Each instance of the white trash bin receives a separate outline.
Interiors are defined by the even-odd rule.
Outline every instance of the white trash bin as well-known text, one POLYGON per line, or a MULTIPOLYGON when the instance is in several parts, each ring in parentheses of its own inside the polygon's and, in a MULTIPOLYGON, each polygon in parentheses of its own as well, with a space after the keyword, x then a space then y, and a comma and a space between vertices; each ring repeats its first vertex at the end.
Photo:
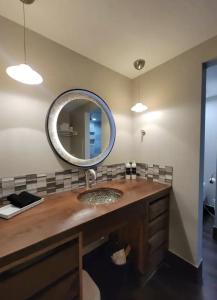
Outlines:
POLYGON ((83 300, 101 300, 100 291, 98 287, 88 273, 84 270, 82 270, 82 286, 83 300))

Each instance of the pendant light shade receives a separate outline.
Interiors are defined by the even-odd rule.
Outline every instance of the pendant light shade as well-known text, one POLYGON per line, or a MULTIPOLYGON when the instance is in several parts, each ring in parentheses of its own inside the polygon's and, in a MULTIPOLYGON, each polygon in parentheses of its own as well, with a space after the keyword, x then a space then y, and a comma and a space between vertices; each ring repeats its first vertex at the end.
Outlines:
POLYGON ((34 0, 20 0, 23 4, 23 11, 24 27, 23 25, 24 31, 24 59, 25 63, 17 65, 7 67, 6 69, 6 73, 13 79, 19 82, 30 85, 37 85, 42 83, 43 79, 41 75, 34 70, 27 64, 26 63, 26 34, 25 15, 25 4, 30 4, 34 2, 34 0))
POLYGON ((148 108, 147 106, 141 103, 136 103, 132 108, 131 106, 131 111, 139 113, 146 111, 148 108))
POLYGON ((37 85, 42 83, 43 81, 43 79, 41 75, 32 69, 29 65, 25 64, 21 64, 19 65, 18 65, 7 67, 6 72, 11 78, 22 83, 30 85, 37 85))

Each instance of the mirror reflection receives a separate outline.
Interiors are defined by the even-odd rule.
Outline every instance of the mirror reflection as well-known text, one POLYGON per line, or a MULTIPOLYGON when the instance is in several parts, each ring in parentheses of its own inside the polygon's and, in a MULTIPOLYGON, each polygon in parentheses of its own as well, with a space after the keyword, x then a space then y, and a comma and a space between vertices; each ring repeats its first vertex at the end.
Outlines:
POLYGON ((68 153, 78 158, 83 159, 89 159, 94 158, 101 154, 109 145, 110 135, 110 126, 109 121, 106 114, 99 106, 92 102, 88 100, 84 99, 77 99, 72 101, 71 101, 63 107, 59 114, 57 122, 57 130, 59 139, 62 145, 68 153))

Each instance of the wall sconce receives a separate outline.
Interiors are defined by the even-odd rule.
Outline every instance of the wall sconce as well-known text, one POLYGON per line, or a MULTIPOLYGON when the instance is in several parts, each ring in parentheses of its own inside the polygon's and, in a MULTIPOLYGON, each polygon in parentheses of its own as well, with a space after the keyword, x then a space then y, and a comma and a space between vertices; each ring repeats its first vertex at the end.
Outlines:
POLYGON ((146 134, 146 131, 142 129, 141 132, 141 142, 143 142, 143 139, 146 134))

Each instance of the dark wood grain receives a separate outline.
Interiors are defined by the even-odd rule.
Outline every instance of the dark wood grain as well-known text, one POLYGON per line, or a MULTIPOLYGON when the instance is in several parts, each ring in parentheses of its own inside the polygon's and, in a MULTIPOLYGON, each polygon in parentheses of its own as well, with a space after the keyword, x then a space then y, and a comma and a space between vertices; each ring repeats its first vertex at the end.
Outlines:
POLYGON ((34 296, 29 299, 30 300, 71 300, 82 299, 79 295, 78 291, 75 287, 79 285, 79 272, 75 272, 71 274, 68 274, 63 278, 55 283, 51 286, 38 293, 34 296))
POLYGON ((59 246, 53 244, 53 249, 47 248, 43 253, 43 254, 36 252, 34 257, 26 257, 26 260, 22 262, 18 261, 16 266, 10 267, 12 268, 0 274, 0 294, 2 299, 13 300, 36 299, 48 299, 52 294, 56 297, 51 299, 62 300, 67 300, 72 299, 72 296, 80 297, 81 300, 79 273, 81 268, 80 263, 80 253, 79 248, 80 242, 79 235, 72 237, 70 241, 65 241, 59 246))
POLYGON ((169 206, 169 201, 168 197, 166 197, 156 201, 151 201, 149 205, 149 221, 151 221, 153 220, 163 213, 167 210, 168 210, 169 206))
POLYGON ((149 223, 148 229, 149 237, 151 237, 157 232, 163 228, 167 228, 168 226, 168 214, 167 212, 163 214, 154 220, 149 223))
POLYGON ((118 189, 122 191, 123 195, 118 202, 112 204, 95 206, 82 203, 77 199, 78 195, 86 189, 80 189, 68 192, 56 194, 45 198, 45 202, 36 207, 17 216, 10 220, 0 220, 0 270, 14 261, 22 258, 51 244, 59 241, 81 231, 83 227, 104 216, 115 214, 122 209, 128 207, 132 207, 137 203, 156 199, 168 195, 171 185, 162 184, 155 182, 150 182, 140 179, 131 181, 127 180, 114 181, 98 184, 94 187, 110 187, 118 189))
MULTIPOLYGON (((113 270, 104 258, 104 256, 99 253, 93 257, 92 254, 86 258, 84 266, 98 285, 101 291, 102 300, 167 300, 217 300, 217 242, 212 239, 212 230, 213 222, 212 217, 205 220, 204 227, 203 252, 203 282, 192 282, 186 272, 181 272, 176 266, 163 263, 153 277, 144 284, 144 281, 137 278, 136 274, 131 273, 127 281, 120 284, 120 279, 117 273, 113 271, 113 270)), ((154 252, 155 254, 154 260, 162 260, 162 251, 154 252)))
MULTIPOLYGON (((108 217, 107 224, 94 221, 95 227, 89 228, 88 237, 91 237, 93 231, 95 233, 99 231, 103 232, 104 228, 108 226, 112 233, 116 228, 117 240, 123 244, 129 244, 131 247, 132 253, 131 257, 134 267, 141 273, 147 277, 154 271, 156 270, 163 259, 167 249, 168 249, 169 229, 169 196, 165 197, 160 197, 156 200, 151 199, 147 201, 141 201, 134 204, 133 207, 127 207, 118 213, 116 219, 113 217, 108 217)), ((85 228, 83 232, 85 236, 85 228)), ((104 216, 104 222, 106 219, 104 216)))

